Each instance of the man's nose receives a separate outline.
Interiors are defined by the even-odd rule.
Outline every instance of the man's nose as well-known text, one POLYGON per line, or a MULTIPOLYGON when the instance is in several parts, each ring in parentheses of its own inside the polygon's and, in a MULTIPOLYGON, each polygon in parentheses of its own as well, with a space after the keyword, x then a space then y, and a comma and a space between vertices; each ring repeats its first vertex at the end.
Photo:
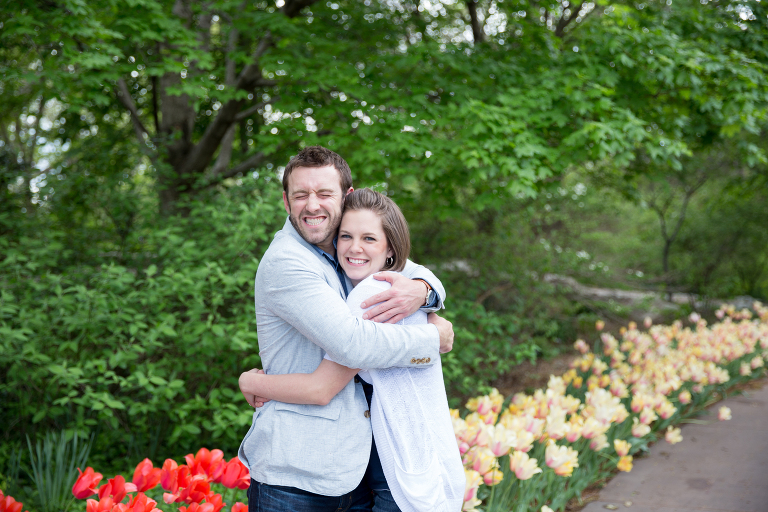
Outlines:
POLYGON ((319 207, 319 201, 316 195, 314 194, 309 194, 307 201, 307 209, 311 211, 316 211, 319 207))

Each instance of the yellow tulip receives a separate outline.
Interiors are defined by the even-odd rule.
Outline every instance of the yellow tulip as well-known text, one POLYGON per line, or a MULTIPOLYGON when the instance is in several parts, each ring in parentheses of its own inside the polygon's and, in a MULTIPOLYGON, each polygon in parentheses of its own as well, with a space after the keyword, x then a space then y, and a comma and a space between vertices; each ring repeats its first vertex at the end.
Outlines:
POLYGON ((629 455, 622 456, 617 464, 617 470, 625 472, 630 472, 633 467, 633 462, 632 464, 633 457, 629 455))
POLYGON ((553 469, 558 476, 570 476, 574 468, 578 466, 578 452, 572 448, 564 446, 558 446, 554 440, 549 440, 548 445, 545 451, 545 461, 546 465, 553 469))
POLYGON ((541 473, 542 469, 537 466, 537 459, 530 458, 525 452, 515 451, 510 457, 510 470, 515 473, 516 477, 521 480, 528 480, 535 474, 541 473))
POLYGON ((630 449, 631 445, 626 440, 616 439, 614 442, 614 447, 616 452, 619 457, 623 457, 627 455, 630 449))
POLYGON ((665 440, 671 444, 675 444, 682 441, 683 439, 680 428, 676 428, 669 426, 665 434, 665 440))
POLYGON ((495 469, 490 471, 484 475, 483 480, 486 486, 492 486, 496 485, 502 481, 504 476, 501 470, 495 469))

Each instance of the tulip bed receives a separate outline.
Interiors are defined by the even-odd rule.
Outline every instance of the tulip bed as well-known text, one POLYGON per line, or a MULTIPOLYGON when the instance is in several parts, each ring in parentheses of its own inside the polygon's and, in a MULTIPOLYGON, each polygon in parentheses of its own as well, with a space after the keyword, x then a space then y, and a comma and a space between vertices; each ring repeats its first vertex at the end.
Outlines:
MULTIPOLYGON (((593 351, 580 339, 574 346, 582 354, 562 377, 551 376, 547 388, 528 395, 519 392, 507 403, 498 392, 470 400, 466 407, 472 412, 463 419, 453 410, 454 429, 463 458, 467 480, 463 511, 562 511, 572 499, 581 500, 581 494, 590 485, 606 479, 617 471, 631 471, 634 454, 647 449, 648 443, 663 437, 672 444, 682 441, 680 429, 675 427, 726 395, 734 386, 765 374, 764 363, 768 355, 768 308, 755 302, 754 312, 723 307, 716 312, 719 322, 711 326, 696 314, 691 315, 692 328, 679 321, 670 326, 645 324, 646 330, 639 330, 634 322, 621 329, 620 339, 603 332, 593 351)), ((721 421, 731 419, 729 408, 721 407, 718 416, 721 421)))
POLYGON ((97 494, 98 499, 87 499, 86 512, 160 512, 159 500, 169 506, 164 509, 182 512, 218 512, 228 506, 223 494, 216 492, 216 486, 221 486, 224 493, 229 494, 229 501, 235 503, 227 509, 233 512, 247 512, 247 505, 234 499, 250 486, 250 477, 247 468, 235 457, 227 462, 221 450, 201 448, 194 456, 190 454, 185 457, 186 463, 181 465, 171 459, 167 459, 161 468, 155 468, 150 459, 144 459, 135 469, 132 480, 129 484, 122 475, 117 475, 98 487, 103 476, 89 467, 83 470, 72 488, 75 498, 85 499, 97 494), (162 500, 159 496, 158 484, 162 489, 162 500), (127 504, 122 502, 127 498, 127 504), (147 493, 154 495, 155 499, 147 493))
MULTIPOLYGON (((590 485, 606 479, 617 471, 631 471, 633 456, 661 437, 672 443, 683 441, 678 425, 725 396, 734 386, 764 375, 768 349, 768 308, 756 302, 753 312, 723 306, 715 313, 720 321, 711 326, 694 313, 689 319, 693 325, 685 328, 679 320, 670 326, 652 325, 648 318, 642 331, 632 322, 620 331, 620 339, 603 332, 593 350, 581 339, 573 345, 581 354, 563 376, 551 376, 546 389, 535 391, 531 396, 520 392, 507 400, 496 391, 467 401, 468 414, 462 419, 457 410, 450 411, 467 478, 463 510, 467 512, 532 511, 561 511, 590 485)), ((221 451, 202 448, 195 455, 189 454, 181 466, 169 458, 157 469, 148 458, 137 465, 130 483, 120 474, 99 486, 103 476, 88 466, 77 480, 72 490, 77 499, 87 499, 86 512, 152 512, 169 511, 192 512, 247 512, 247 506, 240 501, 251 480, 248 471, 236 457, 226 462, 221 451)), ((22 504, 0 492, 0 512, 21 512, 22 504)), ((719 420, 730 420, 730 410, 720 407, 719 420)))

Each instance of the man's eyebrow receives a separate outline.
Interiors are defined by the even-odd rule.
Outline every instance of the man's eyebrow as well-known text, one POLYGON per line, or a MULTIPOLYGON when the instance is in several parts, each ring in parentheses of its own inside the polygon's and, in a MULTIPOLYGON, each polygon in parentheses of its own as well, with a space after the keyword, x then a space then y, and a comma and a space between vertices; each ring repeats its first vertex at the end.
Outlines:
MULTIPOLYGON (((333 189, 327 188, 322 188, 324 189, 319 189, 315 192, 320 193, 325 193, 329 192, 331 193, 335 193, 337 192, 333 189)), ((291 193, 292 197, 293 195, 302 194, 306 194, 309 192, 303 189, 298 189, 291 193)))

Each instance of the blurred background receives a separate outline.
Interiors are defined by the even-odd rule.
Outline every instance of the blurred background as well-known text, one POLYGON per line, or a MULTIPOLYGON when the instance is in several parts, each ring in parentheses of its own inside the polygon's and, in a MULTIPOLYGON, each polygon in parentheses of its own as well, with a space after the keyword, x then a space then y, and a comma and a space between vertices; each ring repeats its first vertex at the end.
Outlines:
POLYGON ((568 1, 564 0, 366 0, 362 1, 20 0, 0 4, 0 470, 32 442, 53 431, 93 439, 90 464, 106 472, 131 466, 146 456, 158 462, 206 446, 234 454, 251 421, 251 411, 237 389, 238 374, 259 364, 252 284, 260 257, 285 219, 279 178, 284 165, 302 146, 320 144, 340 153, 351 165, 356 187, 371 186, 399 203, 412 227, 413 259, 435 270, 448 291, 446 315, 456 327, 456 348, 443 361, 451 406, 497 386, 506 394, 534 384, 541 367, 569 358, 576 338, 593 339, 598 318, 614 328, 633 320, 669 321, 695 310, 707 315, 724 300, 768 299, 768 121, 768 6, 757 0, 568 1))

